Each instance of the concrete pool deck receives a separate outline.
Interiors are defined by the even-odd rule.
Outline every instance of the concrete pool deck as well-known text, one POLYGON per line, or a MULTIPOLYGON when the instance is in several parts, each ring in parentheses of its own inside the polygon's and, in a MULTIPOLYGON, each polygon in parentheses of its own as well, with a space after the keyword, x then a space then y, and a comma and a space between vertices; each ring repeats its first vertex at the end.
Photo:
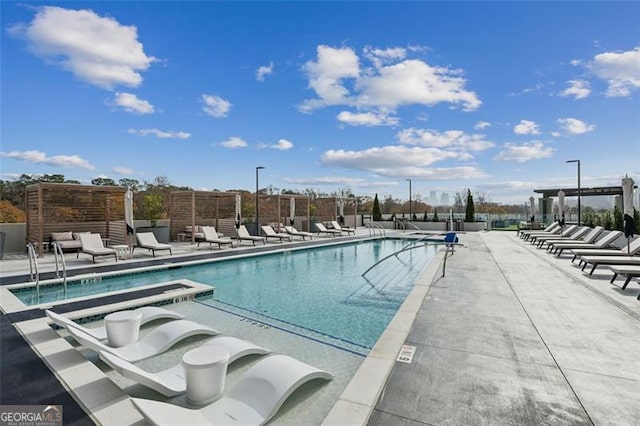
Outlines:
MULTIPOLYGON (((620 283, 608 284, 612 273, 604 268, 590 277, 571 264, 568 257, 557 259, 521 240, 514 233, 493 231, 460 235, 462 246, 448 260, 444 278, 439 264, 432 265, 422 274, 416 287, 386 332, 326 418, 324 424, 417 425, 422 424, 640 424, 640 321, 637 281, 623 291, 620 283), (398 343, 415 347, 412 363, 396 362, 398 343)), ((28 265, 23 258, 21 269, 6 257, 0 264, 5 275, 6 268, 28 272, 28 265)), ((97 408, 105 419, 119 408, 97 408)), ((89 394, 100 390, 85 383, 77 386, 89 394)), ((117 387, 105 379, 106 393, 115 392, 117 387)), ((23 333, 28 332, 28 321, 20 324, 23 333)), ((271 249, 281 248, 279 244, 268 244, 271 249)), ((360 231, 359 236, 367 236, 369 231, 360 231)), ((3 367, 10 360, 2 358, 3 367)), ((2 334, 3 349, 7 342, 2 334)), ((34 401, 44 400, 40 394, 34 401)))

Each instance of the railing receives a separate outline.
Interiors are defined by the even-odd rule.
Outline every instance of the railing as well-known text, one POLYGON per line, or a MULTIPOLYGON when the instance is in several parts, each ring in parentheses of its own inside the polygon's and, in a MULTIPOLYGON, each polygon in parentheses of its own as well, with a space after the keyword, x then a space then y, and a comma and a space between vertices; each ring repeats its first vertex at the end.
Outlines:
POLYGON ((31 281, 35 280, 37 295, 39 298, 39 279, 40 281, 39 272, 37 258, 37 254, 33 243, 27 243, 27 247, 29 259, 30 274, 29 279, 31 281))
POLYGON ((380 232, 379 236, 386 236, 386 229, 382 226, 372 221, 368 221, 365 225, 369 231, 369 235, 370 237, 374 237, 378 235, 378 231, 380 232))
POLYGON ((62 275, 65 295, 67 290, 67 276, 66 263, 62 249, 57 242, 53 242, 53 247, 55 259, 55 267, 56 267, 55 271, 56 277, 60 278, 60 270, 59 265, 58 256, 60 256, 60 265, 62 269, 62 275))

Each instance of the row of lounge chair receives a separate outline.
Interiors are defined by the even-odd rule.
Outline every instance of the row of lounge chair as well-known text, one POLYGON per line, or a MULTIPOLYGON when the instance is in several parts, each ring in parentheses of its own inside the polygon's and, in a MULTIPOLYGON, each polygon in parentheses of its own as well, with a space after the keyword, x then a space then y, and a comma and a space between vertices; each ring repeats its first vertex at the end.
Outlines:
POLYGON ((331 374, 287 355, 274 354, 268 349, 245 340, 230 336, 219 336, 220 332, 212 328, 186 319, 180 314, 158 307, 144 307, 133 310, 142 313, 142 324, 148 324, 156 320, 163 319, 168 321, 152 329, 137 341, 118 348, 112 347, 103 340, 107 337, 103 328, 87 328, 62 315, 49 310, 45 311, 48 318, 56 325, 65 329, 80 345, 97 353, 102 361, 123 376, 153 390, 166 397, 173 397, 187 392, 187 382, 183 365, 178 364, 158 372, 149 372, 135 365, 137 361, 159 355, 186 338, 197 335, 215 335, 200 346, 212 346, 225 349, 229 353, 228 364, 248 355, 264 356, 247 370, 235 385, 219 399, 199 409, 187 409, 167 402, 138 398, 130 398, 134 406, 150 424, 227 424, 262 425, 270 420, 294 391, 304 384, 315 379, 332 380, 331 374))
POLYGON ((520 231, 520 236, 523 240, 528 241, 540 248, 544 248, 553 255, 560 257, 563 253, 568 252, 572 255, 571 263, 578 261, 578 265, 583 272, 590 264, 589 276, 600 266, 607 266, 613 273, 610 283, 614 282, 618 276, 625 276, 626 280, 621 289, 626 289, 631 280, 640 276, 640 236, 629 242, 622 248, 614 246, 614 242, 623 236, 622 231, 614 231, 604 232, 603 227, 597 226, 592 229, 586 226, 580 227, 573 225, 564 228, 557 222, 552 224, 543 231, 520 231))

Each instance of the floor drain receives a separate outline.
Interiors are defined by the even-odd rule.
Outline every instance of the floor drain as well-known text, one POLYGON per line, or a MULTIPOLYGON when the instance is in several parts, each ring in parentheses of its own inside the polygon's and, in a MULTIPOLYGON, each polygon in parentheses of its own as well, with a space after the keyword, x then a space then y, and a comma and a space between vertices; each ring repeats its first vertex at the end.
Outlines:
POLYGON ((415 353, 416 347, 414 346, 407 345, 403 345, 399 354, 397 358, 397 361, 407 363, 411 363, 412 360, 415 353))

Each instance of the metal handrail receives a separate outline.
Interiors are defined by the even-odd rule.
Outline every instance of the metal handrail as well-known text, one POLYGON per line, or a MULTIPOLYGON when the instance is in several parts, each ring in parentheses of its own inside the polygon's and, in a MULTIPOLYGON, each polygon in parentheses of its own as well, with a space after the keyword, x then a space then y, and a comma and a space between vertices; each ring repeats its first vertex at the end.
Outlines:
POLYGON ((443 276, 445 276, 447 255, 450 248, 453 254, 453 245, 463 245, 459 243, 455 243, 440 241, 432 241, 431 243, 427 243, 420 245, 416 245, 406 246, 399 250, 379 260, 360 275, 364 277, 371 269, 372 269, 387 259, 396 256, 400 253, 418 248, 424 247, 430 245, 446 245, 446 247, 443 265, 443 276))
POLYGON ((369 235, 370 237, 374 236, 374 238, 377 234, 376 230, 380 230, 380 235, 382 236, 386 236, 386 230, 383 226, 372 221, 368 221, 366 225, 369 231, 369 235))
POLYGON ((62 268, 62 275, 65 294, 67 290, 67 276, 66 263, 62 249, 57 242, 53 242, 56 269, 55 274, 56 272, 56 277, 60 278, 60 273, 58 259, 58 254, 61 260, 60 264, 62 268))
POLYGON ((40 280, 37 260, 37 256, 35 248, 33 243, 29 242, 27 245, 28 254, 29 258, 30 274, 29 280, 32 281, 35 279, 35 283, 37 292, 37 297, 39 297, 39 280, 40 280))

